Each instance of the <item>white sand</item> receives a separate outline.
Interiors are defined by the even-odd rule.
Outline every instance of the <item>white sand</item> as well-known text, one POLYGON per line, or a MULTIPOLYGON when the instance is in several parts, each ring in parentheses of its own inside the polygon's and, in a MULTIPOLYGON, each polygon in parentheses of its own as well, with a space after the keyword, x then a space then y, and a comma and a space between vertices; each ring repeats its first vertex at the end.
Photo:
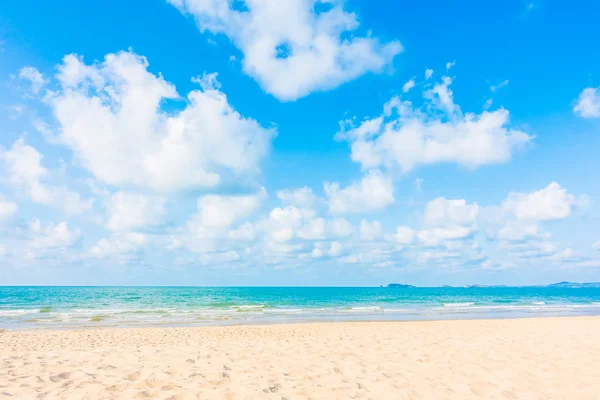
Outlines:
POLYGON ((71 331, 0 332, 0 398, 126 399, 132 398, 185 399, 477 399, 600 399, 600 318, 593 317, 536 319, 469 321, 343 323, 197 328, 106 329, 71 331))

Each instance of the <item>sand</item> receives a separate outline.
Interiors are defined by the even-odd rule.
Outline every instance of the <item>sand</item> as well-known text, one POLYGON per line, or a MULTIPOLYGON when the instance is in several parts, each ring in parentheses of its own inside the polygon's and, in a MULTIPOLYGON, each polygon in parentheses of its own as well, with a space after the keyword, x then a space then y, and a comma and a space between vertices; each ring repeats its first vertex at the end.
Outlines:
POLYGON ((0 398, 122 399, 141 398, 174 399, 426 399, 600 399, 600 317, 576 317, 537 319, 410 322, 318 323, 311 324, 190 328, 104 329, 68 331, 5 331, 0 334, 0 398))

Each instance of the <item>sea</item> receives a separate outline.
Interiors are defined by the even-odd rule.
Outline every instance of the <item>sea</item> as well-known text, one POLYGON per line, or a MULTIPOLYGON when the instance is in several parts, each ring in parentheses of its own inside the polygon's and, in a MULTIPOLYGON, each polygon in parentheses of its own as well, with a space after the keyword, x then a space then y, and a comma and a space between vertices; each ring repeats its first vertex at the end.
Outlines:
POLYGON ((192 326, 344 321, 407 320, 423 320, 581 316, 600 315, 600 288, 538 287, 450 287, 428 288, 348 287, 11 287, 0 287, 0 329, 69 329, 97 327, 192 326))

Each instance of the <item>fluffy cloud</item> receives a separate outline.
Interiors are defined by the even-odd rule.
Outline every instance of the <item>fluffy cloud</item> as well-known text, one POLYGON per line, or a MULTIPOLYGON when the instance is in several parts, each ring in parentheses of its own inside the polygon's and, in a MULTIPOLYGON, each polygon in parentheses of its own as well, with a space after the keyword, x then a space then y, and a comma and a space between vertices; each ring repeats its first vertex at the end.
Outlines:
POLYGON ((105 201, 105 205, 108 215, 108 219, 106 223, 106 228, 112 231, 130 231, 149 226, 158 224, 161 222, 164 212, 164 200, 160 198, 154 198, 135 193, 123 192, 118 192, 113 194, 105 201))
POLYGON ((229 179, 257 174, 259 164, 270 148, 270 142, 275 133, 274 129, 265 129, 252 119, 245 118, 233 109, 224 93, 219 90, 216 74, 207 74, 193 80, 202 87, 187 94, 187 103, 183 110, 170 113, 160 110, 165 99, 180 99, 174 86, 160 77, 148 72, 148 61, 144 58, 128 51, 107 55, 102 63, 87 65, 76 54, 64 57, 57 76, 61 88, 46 98, 59 124, 60 140, 72 150, 77 161, 102 181, 115 186, 134 185, 165 191, 200 188, 215 188, 229 179))
POLYGON ((509 112, 502 108, 491 112, 485 111, 479 114, 471 113, 463 114, 459 106, 454 103, 453 94, 449 87, 452 81, 448 76, 442 78, 442 82, 424 92, 423 110, 415 108, 411 102, 394 97, 384 105, 384 114, 376 118, 365 120, 356 127, 352 119, 341 123, 342 130, 335 137, 351 142, 351 158, 367 169, 380 167, 399 168, 402 172, 407 172, 421 165, 444 163, 456 163, 473 169, 487 164, 504 163, 510 159, 514 151, 532 140, 525 132, 509 127, 509 112))
POLYGON ((146 235, 140 233, 130 232, 125 233, 116 233, 107 238, 99 240, 90 250, 91 256, 97 258, 105 258, 111 256, 121 256, 140 251, 148 242, 146 235))
POLYGON ((31 86, 31 90, 36 94, 39 93, 42 88, 46 83, 46 81, 43 76, 43 74, 38 71, 35 67, 28 66, 23 68, 19 72, 19 78, 29 81, 31 86))
POLYGON ((2 196, 0 194, 0 222, 6 221, 7 220, 11 218, 16 212, 18 208, 16 204, 8 201, 3 200, 2 196))
POLYGON ((360 236, 362 240, 368 241, 372 241, 377 239, 381 237, 382 233, 382 226, 380 222, 376 220, 372 221, 362 220, 360 224, 360 236))
POLYGON ((393 58, 402 51, 402 47, 397 40, 384 44, 372 36, 361 37, 348 34, 359 27, 357 16, 344 10, 343 1, 295 0, 247 0, 243 1, 167 0, 184 12, 194 16, 200 30, 228 36, 244 55, 242 62, 244 72, 256 79, 264 90, 281 100, 295 100, 312 92, 330 89, 370 72, 378 72, 391 63, 393 58))
POLYGON ((582 196, 576 197, 568 192, 556 182, 553 182, 543 189, 529 193, 510 193, 502 205, 504 211, 515 216, 519 220, 526 220, 539 221, 561 219, 568 217, 574 207, 587 205, 589 201, 588 196, 582 196))
POLYGON ((39 220, 34 220, 30 225, 30 230, 32 234, 32 246, 35 248, 61 248, 73 246, 81 239, 82 235, 79 229, 70 230, 68 227, 68 222, 64 221, 55 225, 51 223, 44 227, 39 220))
POLYGON ((197 203, 198 207, 198 212, 194 218, 198 224, 211 228, 227 228, 248 217, 258 210, 266 197, 266 192, 264 189, 257 193, 250 195, 229 196, 219 195, 206 195, 199 198, 197 203))
POLYGON ((552 236, 549 232, 541 232, 538 226, 534 224, 529 224, 511 221, 509 221, 499 229, 496 235, 497 239, 510 242, 520 242, 535 239, 546 239, 552 236))
POLYGON ((576 104, 573 109, 574 112, 580 116, 586 118, 600 118, 600 87, 598 88, 587 88, 583 90, 580 94, 576 104))
POLYGON ((393 192, 394 188, 392 180, 378 170, 370 170, 359 182, 355 182, 346 188, 341 189, 339 183, 325 183, 324 189, 329 203, 329 209, 333 214, 356 213, 363 213, 382 209, 391 204, 395 201, 393 192))
POLYGON ((387 236, 386 237, 387 240, 395 242, 401 245, 408 245, 414 242, 418 232, 414 229, 406 226, 398 226, 395 233, 387 236))
POLYGON ((314 193, 311 188, 306 187, 298 189, 291 189, 281 190, 277 192, 277 197, 286 205, 291 205, 299 208, 308 210, 316 208, 320 202, 320 200, 314 193))
POLYGON ((23 190, 28 194, 32 201, 38 203, 54 207, 62 210, 69 215, 79 214, 91 209, 93 204, 93 199, 84 200, 78 193, 70 191, 67 187, 55 185, 45 182, 51 178, 51 172, 42 165, 43 156, 34 148, 26 144, 23 138, 19 138, 10 149, 4 149, 0 146, 0 161, 4 162, 5 166, 5 177, 11 185, 23 190))
POLYGON ((476 203, 471 205, 467 204, 465 199, 455 200, 449 200, 441 197, 427 203, 424 213, 424 224, 427 226, 449 227, 460 225, 470 225, 475 223, 479 211, 479 207, 476 203))

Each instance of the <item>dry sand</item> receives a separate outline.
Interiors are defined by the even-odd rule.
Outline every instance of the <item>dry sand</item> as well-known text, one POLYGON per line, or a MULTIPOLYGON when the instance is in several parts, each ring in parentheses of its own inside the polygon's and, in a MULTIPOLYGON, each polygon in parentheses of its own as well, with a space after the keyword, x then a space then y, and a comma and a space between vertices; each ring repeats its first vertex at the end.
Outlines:
POLYGON ((0 333, 0 398, 128 399, 134 398, 181 399, 457 399, 600 399, 600 318, 596 317, 419 322, 318 323, 312 324, 194 328, 104 329, 71 331, 7 331, 0 333))

